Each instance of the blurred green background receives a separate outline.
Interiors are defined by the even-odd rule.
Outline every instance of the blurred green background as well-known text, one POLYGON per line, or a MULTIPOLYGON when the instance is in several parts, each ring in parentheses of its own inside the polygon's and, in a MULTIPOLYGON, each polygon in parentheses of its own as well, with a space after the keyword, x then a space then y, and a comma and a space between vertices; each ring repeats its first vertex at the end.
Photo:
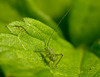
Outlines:
MULTIPOLYGON (((80 47, 81 46, 89 49, 99 57, 100 57, 100 1, 98 0, 0 0, 0 33, 9 33, 11 32, 6 27, 10 22, 18 20, 18 21, 23 19, 21 18, 28 17, 33 18, 39 20, 44 23, 51 27, 56 29, 57 22, 58 24, 62 17, 68 11, 71 6, 72 8, 69 13, 64 19, 59 26, 63 34, 59 34, 71 43, 76 47, 80 47)), ((59 30, 58 31, 59 33, 59 30)))
POLYGON ((59 26, 61 29, 66 39, 74 45, 77 46, 83 45, 87 45, 89 46, 94 43, 94 42, 100 38, 100 4, 99 6, 100 0, 98 3, 98 0, 97 1, 91 0, 83 0, 85 1, 76 0, 72 1, 74 0, 0 0, 0 32, 6 33, 10 32, 9 31, 6 26, 8 24, 13 21, 18 20, 20 20, 24 17, 28 17, 33 18, 39 20, 53 28, 55 28, 56 24, 60 21, 63 15, 68 11, 70 7, 72 7, 71 11, 69 13, 64 19, 59 26))

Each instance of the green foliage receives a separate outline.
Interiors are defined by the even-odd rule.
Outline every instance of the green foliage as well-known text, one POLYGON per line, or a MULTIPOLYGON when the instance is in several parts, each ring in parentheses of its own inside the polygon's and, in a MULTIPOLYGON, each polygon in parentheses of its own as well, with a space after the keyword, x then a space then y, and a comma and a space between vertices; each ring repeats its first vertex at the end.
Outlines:
MULTIPOLYGON (((57 54, 63 53, 62 54, 64 55, 60 62, 56 68, 49 67, 46 61, 42 61, 43 58, 37 50, 40 50, 45 48, 44 43, 44 41, 42 37, 43 36, 47 43, 50 36, 53 30, 53 29, 42 23, 41 22, 34 19, 26 18, 25 17, 23 21, 16 21, 9 24, 8 27, 12 34, 8 34, 1 33, 0 36, 0 65, 2 70, 7 77, 12 76, 17 77, 22 76, 22 77, 26 76, 37 77, 47 77, 45 76, 52 77, 79 77, 77 76, 84 77, 99 77, 100 69, 100 62, 99 58, 87 50, 82 48, 74 49, 72 45, 63 39, 55 32, 49 44, 50 49, 51 48, 54 48, 54 52, 57 54)), ((52 64, 51 62, 50 64, 52 64)))
POLYGON ((91 47, 91 51, 94 53, 100 58, 100 39, 94 43, 91 47))
POLYGON ((21 0, 0 0, 0 77, 100 77, 100 21, 99 23, 100 17, 100 6, 99 1, 95 0, 87 0, 89 1, 83 0, 84 1, 77 0, 73 1, 74 5, 69 13, 64 19, 60 25, 59 25, 62 30, 62 31, 58 28, 57 29, 56 24, 51 18, 55 19, 55 21, 58 21, 68 9, 72 3, 72 0, 21 0), (50 65, 48 65, 49 60, 46 57, 44 61, 42 61, 45 55, 46 55, 44 51, 39 52, 41 51, 38 50, 43 50, 45 47, 45 43, 47 44, 48 41, 53 31, 54 31, 54 33, 50 40, 49 45, 50 48, 55 50, 53 50, 55 54, 63 54, 63 57, 59 63, 56 68, 52 68, 53 62, 50 62, 50 65), (68 41, 64 39, 64 35, 68 40, 68 41), (74 49, 74 45, 78 47, 74 49), (61 34, 63 30, 63 32, 65 35, 61 34), (68 43, 69 40, 72 44, 68 43), (30 18, 25 18, 25 17, 29 17, 30 18), (21 19, 24 18, 23 20, 21 19), (16 22, 11 22, 14 21, 16 22), (7 24, 10 23, 9 25, 7 24))
POLYGON ((47 14, 51 17, 55 19, 59 19, 57 18, 61 16, 64 14, 64 11, 65 13, 71 4, 72 0, 34 0, 36 6, 41 9, 41 10, 47 14))
POLYGON ((100 18, 100 1, 96 0, 95 1, 93 0, 87 0, 89 1, 85 0, 75 0, 73 10, 72 8, 71 15, 69 25, 69 30, 68 28, 69 32, 69 37, 72 43, 77 46, 85 44, 86 46, 86 44, 90 44, 92 43, 99 38, 100 38, 100 20, 99 22, 100 18))
POLYGON ((1 10, 0 15, 0 32, 8 33, 9 31, 6 26, 8 24, 13 21, 21 18, 22 17, 18 14, 17 10, 13 9, 14 8, 10 6, 7 2, 0 0, 0 12, 1 10))
POLYGON ((0 25, 1 29, 0 27, 0 32, 4 33, 8 33, 9 31, 6 26, 8 24, 13 21, 18 20, 20 20, 24 17, 29 17, 40 20, 41 21, 46 24, 52 28, 53 28, 58 32, 61 37, 63 37, 62 33, 61 33, 60 29, 56 28, 56 23, 52 20, 50 16, 47 15, 42 11, 38 8, 37 8, 35 4, 36 4, 34 0, 4 0, 6 1, 2 0, 0 2, 0 11, 1 9, 0 18, 0 25))

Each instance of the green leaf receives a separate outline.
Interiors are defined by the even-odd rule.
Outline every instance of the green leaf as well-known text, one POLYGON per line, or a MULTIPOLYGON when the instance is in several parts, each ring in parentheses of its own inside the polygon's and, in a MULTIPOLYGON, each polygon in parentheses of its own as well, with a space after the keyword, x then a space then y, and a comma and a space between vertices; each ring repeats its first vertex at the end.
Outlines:
POLYGON ((56 23, 50 18, 52 17, 50 17, 43 12, 39 9, 36 7, 35 2, 34 0, 16 0, 18 1, 14 0, 4 0, 6 1, 2 0, 0 2, 0 11, 1 9, 0 18, 0 28, 1 26, 0 31, 2 33, 8 33, 9 31, 6 26, 7 24, 13 21, 22 19, 24 17, 28 17, 37 19, 41 21, 46 24, 52 28, 54 28, 58 33, 59 31, 59 35, 63 37, 64 37, 62 34, 62 33, 59 28, 56 27, 56 23))
MULTIPOLYGON (((90 52, 84 49, 80 48, 81 49, 76 49, 68 42, 63 39, 58 35, 56 31, 55 32, 50 40, 49 45, 49 46, 52 50, 54 48, 55 55, 56 54, 60 54, 62 53, 64 55, 62 59, 60 61, 56 68, 49 67, 49 66, 46 61, 42 61, 43 57, 41 56, 41 52, 37 51, 40 50, 41 50, 45 48, 45 44, 46 42, 47 43, 50 36, 53 31, 53 29, 46 25, 41 22, 34 19, 26 18, 25 17, 23 21, 16 21, 9 24, 8 27, 12 34, 3 34, 5 33, 0 34, 0 65, 1 69, 7 77, 12 76, 17 77, 21 76, 42 77, 80 77, 99 77, 100 69, 100 62, 99 58, 90 52), (44 41, 45 38, 45 42, 44 41)), ((52 65, 52 62, 49 64, 52 65)), ((43 50, 42 53, 44 53, 43 50)))

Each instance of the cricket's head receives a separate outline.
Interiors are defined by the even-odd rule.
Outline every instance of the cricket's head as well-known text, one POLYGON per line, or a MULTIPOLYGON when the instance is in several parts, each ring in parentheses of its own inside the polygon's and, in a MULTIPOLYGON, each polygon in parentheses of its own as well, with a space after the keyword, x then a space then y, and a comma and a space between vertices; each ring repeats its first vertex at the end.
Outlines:
POLYGON ((51 48, 48 46, 44 49, 49 52, 51 51, 51 48))

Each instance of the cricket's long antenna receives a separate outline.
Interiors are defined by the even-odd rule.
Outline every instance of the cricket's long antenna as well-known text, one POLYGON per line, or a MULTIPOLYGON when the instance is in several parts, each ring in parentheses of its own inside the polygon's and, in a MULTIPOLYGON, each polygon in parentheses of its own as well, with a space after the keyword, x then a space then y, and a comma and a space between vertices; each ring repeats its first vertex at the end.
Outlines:
MULTIPOLYGON (((73 7, 71 7, 62 18, 57 25, 57 28, 63 20, 67 15, 71 9, 73 7)), ((48 41, 47 46, 48 46, 51 38, 55 30, 56 29, 54 29, 48 41)))

